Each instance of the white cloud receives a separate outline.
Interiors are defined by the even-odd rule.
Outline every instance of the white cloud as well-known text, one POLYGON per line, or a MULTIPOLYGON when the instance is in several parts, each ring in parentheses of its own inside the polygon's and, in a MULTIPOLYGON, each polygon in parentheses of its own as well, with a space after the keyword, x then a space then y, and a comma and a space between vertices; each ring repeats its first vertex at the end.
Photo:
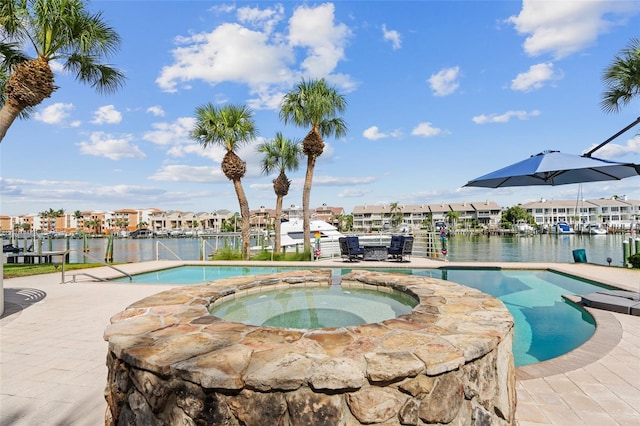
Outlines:
POLYGON ((117 111, 113 105, 107 105, 99 108, 94 113, 94 118, 90 123, 97 124, 119 124, 122 120, 122 114, 118 111, 117 111))
POLYGON ((199 166, 177 165, 166 165, 149 177, 149 179, 157 181, 182 182, 217 183, 229 181, 224 175, 219 166, 199 166))
POLYGON ((525 111, 509 111, 505 113, 501 114, 493 114, 487 115, 483 114, 472 118, 472 121, 477 124, 496 123, 504 123, 509 122, 512 118, 516 118, 520 120, 527 120, 531 117, 539 116, 541 111, 535 110, 529 112, 525 111))
POLYGON ((335 6, 331 3, 326 3, 316 7, 309 7, 305 5, 297 7, 289 21, 289 34, 288 39, 291 46, 296 47, 302 47, 307 49, 307 57, 301 64, 302 74, 311 77, 323 77, 329 75, 336 67, 339 60, 344 59, 344 49, 351 34, 349 28, 343 24, 335 24, 334 19, 335 6))
MULTIPOLYGON (((620 158, 631 154, 640 155, 640 134, 628 140, 625 145, 610 143, 597 150, 597 151, 591 155, 594 157, 613 160, 617 158, 617 161, 625 161, 620 159, 620 158)), ((585 151, 586 153, 598 145, 594 144, 585 151)), ((637 162, 638 160, 633 161, 637 162)))
POLYGON ((508 17, 507 22, 511 23, 520 34, 527 35, 524 45, 525 52, 531 56, 537 56, 548 52, 557 59, 563 58, 592 44, 600 34, 607 33, 612 26, 624 24, 629 17, 640 11, 640 2, 614 1, 553 1, 523 0, 520 15, 508 17))
POLYGON ((373 182, 377 180, 377 178, 373 176, 359 177, 346 177, 324 176, 314 176, 313 183, 315 187, 315 185, 322 186, 348 186, 364 184, 368 184, 373 182))
POLYGON ((398 138, 402 137, 402 130, 398 129, 388 132, 381 132, 377 126, 371 126, 363 131, 362 135, 367 139, 371 140, 375 140, 385 138, 398 138))
POLYGON ((527 72, 518 74, 516 78, 512 80, 511 87, 512 90, 521 91, 525 92, 542 88, 546 82, 560 78, 554 72, 552 63, 539 63, 541 64, 532 65, 527 72))
POLYGON ((55 103, 42 109, 41 111, 34 114, 34 118, 39 121, 49 124, 59 124, 63 122, 70 114, 70 113, 74 108, 73 104, 67 103, 55 103))
POLYGON ((141 159, 147 157, 136 145, 130 144, 134 137, 131 135, 124 135, 120 137, 115 137, 109 134, 102 132, 93 132, 90 136, 90 140, 81 142, 77 144, 80 148, 81 154, 103 157, 113 160, 119 160, 125 158, 137 158, 141 159))
POLYGON ((401 48, 401 37, 399 33, 397 31, 393 30, 387 30, 386 24, 385 26, 384 24, 382 28, 383 34, 384 41, 385 40, 391 41, 393 50, 396 50, 401 48))
POLYGON ((458 66, 444 69, 435 74, 431 75, 428 81, 433 91, 435 96, 445 96, 453 93, 459 86, 458 78, 460 77, 460 71, 458 66))
POLYGON ((411 134, 415 136, 419 136, 430 137, 435 136, 443 132, 438 128, 432 127, 432 124, 428 122, 419 123, 413 130, 411 134))
POLYGON ((279 5, 267 9, 243 8, 238 10, 239 23, 226 22, 210 31, 176 38, 176 48, 172 51, 173 63, 164 67, 156 81, 161 90, 175 92, 180 89, 189 89, 192 82, 199 81, 214 85, 226 82, 246 84, 253 99, 247 101, 254 109, 267 108, 277 108, 283 93, 302 77, 318 78, 322 77, 344 89, 353 88, 354 84, 348 75, 332 74, 340 61, 345 58, 344 50, 351 32, 346 25, 334 22, 334 4, 327 3, 316 7, 300 6, 296 8, 288 22, 288 30, 276 31, 276 26, 283 18, 283 8, 279 5), (296 55, 302 51, 304 55, 301 61, 297 61, 296 55))
POLYGON ((172 122, 167 122, 153 123, 152 126, 154 130, 144 133, 143 139, 158 145, 179 145, 191 142, 190 133, 195 124, 195 118, 191 117, 181 117, 172 122))
POLYGON ((236 23, 226 23, 219 26, 210 33, 195 34, 189 37, 180 37, 175 41, 181 46, 173 50, 174 63, 163 68, 156 82, 164 91, 175 92, 179 83, 201 80, 213 85, 226 81, 246 84, 254 88, 292 79, 291 72, 288 67, 293 61, 292 51, 285 45, 278 43, 270 43, 267 34, 251 30, 236 23))
POLYGON ((367 139, 372 140, 376 140, 388 137, 388 135, 379 131, 379 128, 376 126, 371 126, 363 131, 362 135, 367 139))
POLYGON ((357 189, 349 188, 351 189, 346 189, 338 193, 338 198, 360 198, 372 192, 370 189, 357 189))
POLYGON ((263 9, 248 7, 239 8, 237 11, 238 20, 242 23, 248 24, 261 29, 263 31, 268 34, 272 33, 274 28, 284 17, 284 9, 281 4, 277 4, 272 8, 267 8, 263 9))
POLYGON ((150 113, 155 116, 163 117, 165 114, 165 112, 161 106, 157 105, 147 108, 146 112, 150 113))

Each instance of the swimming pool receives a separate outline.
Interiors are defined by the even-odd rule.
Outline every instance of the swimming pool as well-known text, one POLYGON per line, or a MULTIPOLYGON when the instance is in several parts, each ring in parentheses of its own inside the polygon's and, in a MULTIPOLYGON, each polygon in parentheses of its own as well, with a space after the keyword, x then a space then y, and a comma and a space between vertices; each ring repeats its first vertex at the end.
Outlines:
MULTIPOLYGON (((513 350, 516 366, 527 365, 551 359, 575 349, 589 339, 595 331, 595 324, 590 314, 561 298, 563 294, 588 294, 603 288, 569 276, 549 271, 529 270, 480 269, 392 269, 384 272, 396 272, 440 278, 475 288, 500 299, 507 307, 513 316, 515 321, 513 350)), ((188 285, 241 275, 253 275, 289 271, 297 268, 277 267, 226 267, 204 266, 183 266, 134 276, 133 283, 176 284, 188 285)), ((351 269, 333 269, 333 274, 345 274, 351 269)))

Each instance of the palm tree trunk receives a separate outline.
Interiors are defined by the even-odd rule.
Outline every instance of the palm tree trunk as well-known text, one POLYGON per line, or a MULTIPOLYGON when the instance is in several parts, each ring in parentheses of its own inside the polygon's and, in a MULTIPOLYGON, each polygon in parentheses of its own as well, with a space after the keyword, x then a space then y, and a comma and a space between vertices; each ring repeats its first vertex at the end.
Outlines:
POLYGON ((311 252, 310 223, 310 211, 309 206, 312 181, 316 158, 313 156, 308 156, 307 167, 303 189, 303 227, 304 249, 305 252, 311 252))
POLYGON ((241 228, 241 235, 242 239, 241 246, 241 252, 243 260, 250 260, 250 255, 249 251, 250 245, 250 217, 248 201, 240 180, 233 180, 234 187, 238 198, 242 221, 241 228))
POLYGON ((14 121, 19 115, 21 111, 20 107, 14 106, 11 102, 7 102, 0 111, 0 144, 5 136, 8 130, 14 121))
POLYGON ((283 201, 283 197, 278 195, 276 202, 276 207, 275 212, 276 214, 274 226, 275 230, 274 229, 275 235, 275 242, 274 253, 278 255, 281 251, 281 218, 283 201))

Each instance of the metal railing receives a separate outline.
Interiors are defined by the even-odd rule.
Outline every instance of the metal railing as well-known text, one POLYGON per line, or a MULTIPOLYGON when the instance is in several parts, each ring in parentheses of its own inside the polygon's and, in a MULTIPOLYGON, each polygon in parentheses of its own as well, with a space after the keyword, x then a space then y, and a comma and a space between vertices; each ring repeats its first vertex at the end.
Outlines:
MULTIPOLYGON (((85 252, 83 252, 82 255, 90 258, 95 261, 120 273, 128 277, 131 283, 133 279, 131 275, 124 271, 112 265, 85 252)), ((65 276, 65 268, 68 255, 71 252, 80 252, 76 249, 67 249, 62 257, 61 272, 61 284, 67 283, 65 276)), ((76 283, 76 276, 81 275, 87 276, 93 279, 100 281, 109 281, 107 280, 85 272, 80 272, 72 275, 73 280, 72 282, 76 283)))
POLYGON ((206 249, 208 245, 211 249, 211 250, 215 252, 218 249, 209 242, 203 238, 202 241, 200 249, 200 260, 208 260, 208 258, 206 254, 206 249))
POLYGON ((160 241, 156 241, 156 261, 160 260, 159 259, 159 246, 162 245, 163 247, 177 258, 177 260, 182 261, 182 259, 166 245, 160 241))

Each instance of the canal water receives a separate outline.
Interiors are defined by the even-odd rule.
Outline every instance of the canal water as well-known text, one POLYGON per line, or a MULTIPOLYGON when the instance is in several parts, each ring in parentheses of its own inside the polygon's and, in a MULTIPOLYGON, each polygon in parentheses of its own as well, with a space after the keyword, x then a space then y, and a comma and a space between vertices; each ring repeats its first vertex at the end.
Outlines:
POLYGON ((449 260, 454 261, 491 261, 514 262, 574 262, 573 251, 584 249, 588 263, 608 265, 607 257, 611 259, 611 266, 623 266, 623 241, 633 240, 630 245, 634 246, 639 236, 626 234, 590 235, 575 234, 565 235, 540 234, 531 236, 470 236, 456 236, 448 240, 449 260))
MULTIPOLYGON (((573 251, 583 249, 589 263, 607 265, 610 257, 612 266, 623 266, 623 241, 633 240, 630 245, 635 245, 636 236, 618 234, 612 235, 555 235, 543 234, 531 236, 455 236, 448 239, 448 260, 466 262, 574 262, 573 251)), ((199 260, 202 252, 207 255, 219 248, 237 246, 237 240, 232 237, 211 237, 204 240, 197 238, 167 238, 145 239, 115 238, 113 245, 113 262, 118 263, 149 261, 158 259, 165 260, 199 260)), ((94 262, 105 258, 108 238, 90 238, 86 240, 87 252, 83 251, 84 243, 82 239, 40 239, 43 251, 72 249, 69 262, 94 262)), ((33 244, 33 240, 18 240, 19 247, 28 247, 33 244)), ((413 256, 421 256, 414 251, 413 256)), ((5 239, 4 244, 12 242, 5 239)))

